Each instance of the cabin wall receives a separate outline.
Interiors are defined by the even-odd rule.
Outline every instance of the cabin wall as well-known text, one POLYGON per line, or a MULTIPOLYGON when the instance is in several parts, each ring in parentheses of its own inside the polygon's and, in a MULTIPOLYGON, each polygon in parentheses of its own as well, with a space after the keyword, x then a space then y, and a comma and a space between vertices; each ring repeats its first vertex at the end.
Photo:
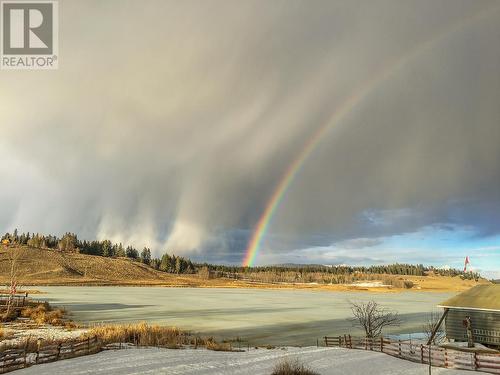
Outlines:
POLYGON ((453 339, 456 341, 467 341, 467 334, 463 322, 467 315, 471 317, 473 336, 475 342, 489 345, 500 346, 500 311, 482 311, 450 308, 447 316, 445 320, 445 325, 446 335, 448 339, 453 339))

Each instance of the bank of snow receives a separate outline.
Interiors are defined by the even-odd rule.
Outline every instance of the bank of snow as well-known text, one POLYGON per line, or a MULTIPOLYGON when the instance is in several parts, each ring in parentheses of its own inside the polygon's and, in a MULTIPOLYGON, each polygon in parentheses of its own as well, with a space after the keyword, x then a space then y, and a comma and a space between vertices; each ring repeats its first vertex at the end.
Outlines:
MULTIPOLYGON (((147 374, 188 374, 211 375, 269 375, 277 362, 284 357, 297 358, 322 375, 341 374, 363 375, 367 374, 406 375, 426 374, 426 366, 420 364, 402 360, 381 353, 366 351, 335 348, 319 348, 313 347, 279 349, 252 349, 248 352, 217 352, 200 349, 185 349, 181 350, 150 348, 146 349, 131 349, 107 351, 98 354, 40 365, 17 371, 16 374, 57 375, 99 374, 116 375, 147 374)), ((470 371, 465 371, 433 368, 433 374, 454 375, 470 375, 470 371)))
POLYGON ((24 323, 18 323, 5 323, 3 326, 4 332, 8 339, 2 340, 0 341, 0 345, 17 345, 25 343, 26 340, 35 341, 38 339, 52 341, 61 341, 73 339, 77 339, 87 332, 87 329, 68 329, 64 327, 45 324, 37 326, 31 325, 31 326, 24 323))

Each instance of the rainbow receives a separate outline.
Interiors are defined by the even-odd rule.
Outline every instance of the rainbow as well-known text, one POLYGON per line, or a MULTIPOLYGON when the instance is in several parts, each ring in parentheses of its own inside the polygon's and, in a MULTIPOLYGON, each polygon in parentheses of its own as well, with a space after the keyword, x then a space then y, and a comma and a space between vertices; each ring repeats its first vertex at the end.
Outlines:
POLYGON ((352 111, 382 83, 390 77, 392 73, 396 72, 423 52, 427 50, 451 34, 483 17, 492 14, 500 8, 495 6, 494 9, 488 8, 473 14, 467 18, 444 29, 432 38, 424 41, 418 45, 408 53, 397 58, 393 63, 386 66, 355 90, 354 93, 345 100, 332 115, 330 119, 315 132, 311 136, 302 149, 285 171, 280 180, 273 193, 267 202, 264 210, 259 219, 247 246, 244 259, 242 263, 243 267, 250 267, 254 265, 257 256, 260 250, 262 240, 268 229, 271 221, 279 205, 283 200, 286 193, 308 158, 331 128, 339 124, 345 116, 352 111))

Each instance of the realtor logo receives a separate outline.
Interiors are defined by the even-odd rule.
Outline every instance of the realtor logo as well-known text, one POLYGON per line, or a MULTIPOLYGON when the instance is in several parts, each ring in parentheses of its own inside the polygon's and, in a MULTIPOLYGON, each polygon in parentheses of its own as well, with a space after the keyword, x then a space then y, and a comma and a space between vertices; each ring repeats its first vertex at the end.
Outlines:
POLYGON ((5 1, 0 1, 1 17, 1 45, 0 68, 5 69, 57 69, 58 65, 58 3, 54 1, 5 1))

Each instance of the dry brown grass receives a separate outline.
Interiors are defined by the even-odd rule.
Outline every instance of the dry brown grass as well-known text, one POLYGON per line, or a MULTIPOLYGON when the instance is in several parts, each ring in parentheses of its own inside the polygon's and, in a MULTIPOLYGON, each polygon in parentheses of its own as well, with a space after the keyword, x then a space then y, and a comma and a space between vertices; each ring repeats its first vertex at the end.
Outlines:
POLYGON ((165 327, 157 325, 150 325, 144 322, 129 324, 97 325, 91 328, 87 334, 90 337, 96 336, 106 344, 111 343, 131 343, 143 346, 159 346, 176 347, 180 345, 191 343, 190 337, 182 331, 174 327, 165 327))
POLYGON ((233 349, 230 343, 220 343, 213 341, 210 340, 205 343, 205 345, 206 349, 214 351, 233 351, 233 349))
MULTIPOLYGON (((19 273, 23 283, 33 285, 127 285, 148 286, 152 285, 215 288, 247 288, 270 289, 302 289, 309 290, 352 291, 396 292, 404 290, 437 291, 441 292, 452 291, 457 292, 466 290, 478 284, 489 283, 482 279, 477 282, 473 280, 462 280, 458 277, 439 276, 431 273, 427 276, 404 276, 404 281, 395 281, 396 285, 383 288, 369 288, 359 287, 343 284, 329 284, 331 276, 317 284, 307 283, 315 279, 301 280, 305 283, 269 283, 265 279, 260 282, 253 282, 222 278, 213 278, 205 279, 197 275, 175 275, 157 271, 139 262, 123 258, 111 258, 73 253, 63 253, 57 250, 41 249, 28 247, 19 263, 19 273), (414 287, 409 289, 411 281, 414 287)), ((0 284, 8 284, 7 253, 7 248, 0 246, 0 284)), ((364 274, 355 276, 351 281, 380 280, 393 275, 364 274)))
POLYGON ((232 351, 232 347, 230 343, 217 343, 213 337, 204 338, 192 336, 187 332, 180 330, 175 327, 168 327, 156 325, 151 325, 141 321, 140 323, 126 324, 97 325, 93 327, 86 333, 85 337, 96 337, 101 340, 104 344, 123 343, 130 343, 141 346, 151 346, 173 348, 175 349, 180 348, 184 345, 190 345, 198 347, 204 347, 210 350, 219 351, 232 351))
POLYGON ((271 375, 319 375, 313 371, 303 364, 298 361, 298 359, 294 359, 292 360, 288 358, 285 358, 278 362, 275 366, 271 375))
POLYGON ((405 289, 409 289, 413 288, 414 284, 412 280, 408 280, 402 277, 392 276, 387 276, 381 281, 386 285, 390 285, 396 288, 405 289))
POLYGON ((44 324, 48 324, 58 326, 66 326, 68 323, 70 327, 73 323, 69 322, 64 319, 65 314, 65 310, 58 308, 54 309, 47 303, 43 303, 35 306, 29 307, 24 308, 21 312, 21 316, 30 319, 37 324, 41 325, 44 324))
MULTIPOLYGON (((110 258, 74 253, 67 253, 56 250, 35 248, 22 246, 23 252, 19 262, 19 275, 23 284, 38 285, 69 285, 73 284, 116 285, 151 285, 166 284, 174 280, 174 276, 165 274, 139 262, 124 258, 110 258)), ((6 248, 0 245, 0 284, 8 284, 8 252, 13 248, 6 248)))
POLYGON ((5 322, 15 321, 18 317, 19 316, 19 312, 17 310, 11 309, 8 314, 7 311, 3 311, 0 316, 0 321, 5 322))

